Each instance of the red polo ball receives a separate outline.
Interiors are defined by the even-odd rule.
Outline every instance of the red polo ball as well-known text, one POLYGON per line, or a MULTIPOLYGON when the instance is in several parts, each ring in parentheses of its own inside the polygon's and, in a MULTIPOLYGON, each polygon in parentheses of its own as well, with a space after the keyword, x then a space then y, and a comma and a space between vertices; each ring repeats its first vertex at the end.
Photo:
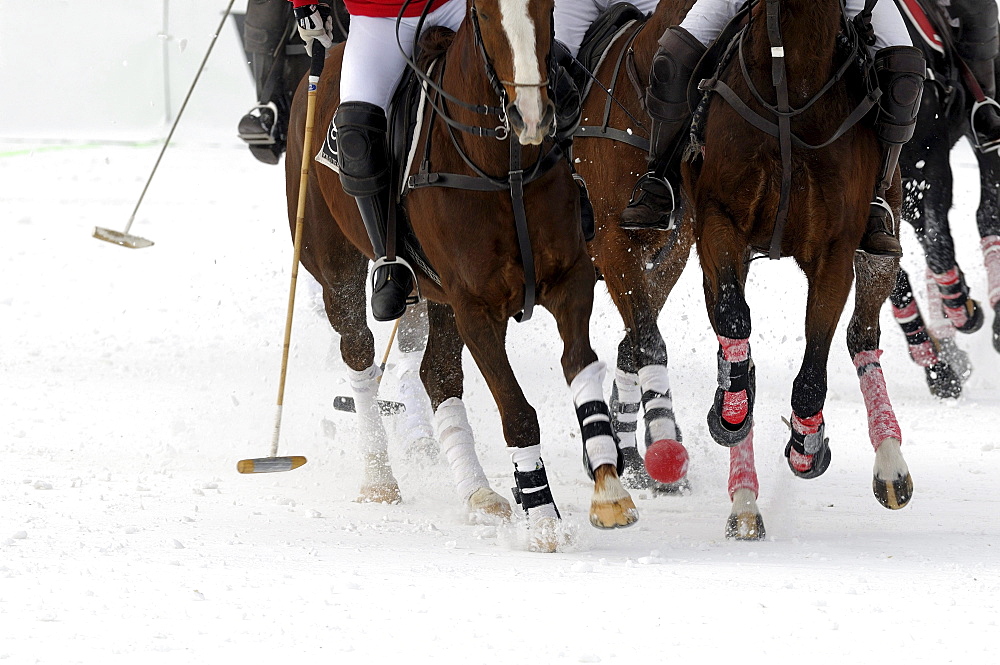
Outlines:
POLYGON ((674 483, 684 478, 687 472, 689 459, 688 453, 682 444, 674 440, 667 439, 654 442, 647 449, 645 456, 645 462, 646 470, 653 479, 662 483, 674 483))

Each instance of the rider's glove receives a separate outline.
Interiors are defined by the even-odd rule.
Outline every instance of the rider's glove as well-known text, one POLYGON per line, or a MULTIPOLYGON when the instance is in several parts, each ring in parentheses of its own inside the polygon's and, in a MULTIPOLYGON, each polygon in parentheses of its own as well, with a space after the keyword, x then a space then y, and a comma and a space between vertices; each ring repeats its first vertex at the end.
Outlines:
POLYGON ((317 40, 326 48, 333 47, 333 19, 330 5, 324 2, 320 2, 293 8, 299 35, 305 43, 307 52, 311 57, 313 40, 317 40))

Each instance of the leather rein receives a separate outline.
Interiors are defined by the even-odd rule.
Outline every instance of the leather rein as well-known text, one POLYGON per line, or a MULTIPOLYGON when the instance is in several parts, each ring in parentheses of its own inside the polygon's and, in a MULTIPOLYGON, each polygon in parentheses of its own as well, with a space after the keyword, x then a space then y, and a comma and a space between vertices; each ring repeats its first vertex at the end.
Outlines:
MULTIPOLYGON (((882 90, 873 88, 826 141, 815 145, 807 143, 791 132, 791 120, 806 111, 837 83, 855 61, 862 46, 855 32, 849 27, 845 27, 852 49, 835 74, 800 108, 790 107, 784 49, 780 28, 779 0, 766 0, 766 26, 771 49, 771 80, 776 92, 777 104, 767 103, 753 83, 744 56, 744 40, 749 31, 749 22, 736 37, 740 67, 744 81, 758 103, 777 119, 776 123, 763 117, 752 109, 725 83, 717 77, 701 81, 698 87, 703 92, 715 91, 752 126, 778 139, 782 169, 782 178, 774 229, 767 257, 772 260, 781 258, 780 248, 787 219, 791 187, 792 167, 791 154, 792 146, 813 150, 824 148, 836 141, 863 118, 877 103, 882 90)), ((866 0, 865 10, 870 21, 871 8, 877 0, 866 0)), ((853 26, 844 15, 844 26, 853 26)), ((747 9, 757 3, 753 0, 747 9)))
MULTIPOLYGON (((484 64, 488 80, 499 101, 497 106, 470 104, 447 92, 443 86, 444 64, 435 81, 409 57, 406 63, 422 83, 422 94, 430 107, 430 116, 427 123, 427 137, 417 172, 407 177, 403 193, 427 187, 441 187, 473 191, 509 191, 524 275, 525 294, 521 311, 512 317, 520 323, 531 318, 537 295, 536 272, 524 200, 524 186, 542 177, 563 158, 562 150, 555 144, 526 169, 522 164, 522 146, 513 134, 506 113, 509 100, 504 84, 514 87, 545 87, 550 82, 533 83, 503 82, 498 76, 483 42, 476 3, 472 0, 470 13, 476 45, 484 64), (490 175, 470 157, 459 142, 455 131, 479 137, 485 137, 508 142, 510 148, 508 170, 504 176, 490 175), (454 150, 475 175, 430 171, 430 130, 436 117, 443 121, 454 150), (492 126, 467 125, 457 121, 447 112, 449 103, 476 114, 499 119, 500 124, 492 126)), ((419 35, 431 3, 427 2, 415 32, 419 35)), ((394 245, 395 230, 393 226, 388 236, 394 245)), ((412 0, 408 0, 400 11, 400 17, 412 0)))

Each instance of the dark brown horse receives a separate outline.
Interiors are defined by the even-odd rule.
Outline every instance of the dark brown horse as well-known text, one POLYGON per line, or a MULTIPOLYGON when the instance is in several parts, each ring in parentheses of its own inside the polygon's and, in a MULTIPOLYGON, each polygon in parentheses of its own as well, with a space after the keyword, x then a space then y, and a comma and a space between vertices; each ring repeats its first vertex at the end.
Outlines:
POLYGON ((588 248, 624 323, 624 336, 618 348, 617 368, 611 401, 613 425, 627 462, 623 480, 625 486, 671 492, 687 487, 686 477, 669 484, 656 483, 647 475, 638 447, 637 434, 640 406, 644 420, 645 448, 666 440, 680 445, 681 435, 675 417, 669 383, 667 346, 656 321, 658 315, 685 266, 694 240, 691 224, 680 224, 668 231, 623 229, 619 217, 631 198, 628 183, 645 171, 650 131, 643 100, 657 41, 667 27, 680 22, 694 0, 662 0, 646 21, 630 15, 613 22, 619 27, 595 70, 596 83, 589 86, 584 100, 581 127, 575 136, 573 152, 577 170, 587 181, 594 209, 596 233, 588 248))
MULTIPOLYGON (((757 130, 725 98, 712 94, 707 103, 702 146, 695 160, 685 165, 685 194, 693 217, 709 318, 720 342, 718 357, 720 387, 708 416, 709 429, 718 443, 735 448, 733 464, 746 470, 747 481, 733 493, 734 504, 741 505, 736 526, 738 534, 753 533, 762 522, 757 507, 752 445, 755 374, 749 346, 751 323, 744 290, 751 259, 757 253, 793 257, 808 279, 804 359, 792 386, 792 434, 785 453, 794 474, 810 479, 823 473, 831 461, 822 412, 827 391, 827 363, 831 341, 856 276, 856 301, 847 336, 848 350, 857 369, 868 415, 870 440, 876 451, 873 489, 884 506, 898 509, 909 500, 913 484, 900 451, 901 435, 886 390, 879 359, 879 311, 894 284, 899 259, 878 258, 857 252, 866 225, 881 156, 875 133, 868 124, 854 124, 845 135, 823 147, 808 149, 796 142, 783 160, 779 139, 757 130), (782 234, 776 223, 783 193, 787 195, 787 223, 782 234), (791 178, 783 185, 783 171, 791 178)), ((845 60, 836 43, 843 24, 840 0, 762 0, 753 8, 739 48, 719 77, 757 116, 775 121, 775 108, 790 117, 790 132, 804 143, 818 147, 834 136, 861 98, 843 76, 820 95, 845 60), (780 27, 769 34, 768 23, 780 27)), ((901 201, 898 171, 887 194, 897 220, 901 201)))
MULTIPOLYGON (((547 170, 531 170, 551 152, 552 112, 546 89, 553 0, 530 0, 515 7, 498 0, 470 0, 466 21, 442 51, 431 77, 450 98, 431 92, 414 155, 430 154, 429 172, 451 181, 479 178, 470 165, 504 186, 480 191, 428 186, 409 191, 401 204, 434 276, 418 268, 419 291, 429 302, 429 338, 420 373, 435 410, 435 428, 462 498, 471 511, 503 516, 510 512, 507 502, 490 489, 475 452, 463 398, 462 348, 467 345, 494 396, 503 424, 504 438, 515 456, 540 444, 539 421, 515 379, 506 351, 506 333, 510 317, 530 314, 531 298, 552 312, 564 343, 562 365, 580 420, 591 473, 595 481, 590 520, 601 529, 626 526, 638 519, 634 504, 617 477, 617 450, 611 435, 608 409, 600 394, 604 370, 588 341, 595 275, 579 225, 579 196, 565 159, 550 160, 547 170), (520 241, 515 216, 522 175, 527 237, 520 241), (492 137, 463 132, 457 125, 493 131, 492 137), (520 156, 522 171, 511 166, 514 153, 520 156), (489 111, 485 119, 473 106, 489 111)), ((341 337, 341 355, 350 369, 361 428, 366 473, 361 500, 399 500, 399 490, 387 461, 385 433, 374 399, 376 371, 372 333, 366 320, 365 285, 372 249, 353 198, 344 193, 335 171, 318 166, 310 175, 301 262, 323 287, 328 318, 341 337)), ((556 513, 540 458, 534 468, 515 468, 515 480, 533 532, 531 548, 551 551, 556 548, 556 513)), ((328 57, 320 84, 314 145, 321 141, 338 105, 338 77, 343 49, 335 47, 328 57)), ((304 96, 299 94, 293 107, 286 175, 290 219, 294 218, 303 131, 304 96)))

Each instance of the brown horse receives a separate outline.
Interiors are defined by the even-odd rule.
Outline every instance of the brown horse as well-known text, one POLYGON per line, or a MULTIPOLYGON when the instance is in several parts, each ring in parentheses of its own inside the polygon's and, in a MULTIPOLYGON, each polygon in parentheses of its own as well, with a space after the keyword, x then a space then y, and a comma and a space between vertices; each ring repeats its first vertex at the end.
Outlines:
MULTIPOLYGON (((609 410, 600 393, 604 369, 590 345, 589 328, 595 277, 579 224, 579 194, 565 159, 546 160, 552 153, 552 106, 546 91, 553 0, 530 0, 514 5, 500 0, 469 0, 465 22, 451 40, 440 40, 439 56, 426 89, 423 123, 413 154, 430 156, 422 163, 425 181, 493 182, 477 190, 425 186, 407 192, 401 206, 431 269, 417 269, 420 294, 429 301, 429 338, 420 373, 435 411, 435 429, 463 500, 472 512, 509 516, 509 504, 491 489, 475 454, 473 437, 463 402, 462 348, 467 345, 495 399, 515 466, 516 496, 527 511, 532 549, 555 550, 557 515, 537 448, 540 443, 538 420, 515 378, 505 348, 508 319, 529 317, 532 299, 552 312, 563 341, 562 367, 580 419, 588 470, 595 482, 589 519, 600 528, 627 526, 638 519, 634 504, 617 476, 618 453, 611 434, 609 410), (527 234, 522 236, 515 221, 522 191, 527 234), (520 158, 520 169, 512 164, 514 154, 520 158)), ((366 460, 361 501, 399 501, 399 489, 388 463, 384 430, 374 397, 377 377, 372 334, 366 321, 365 282, 372 250, 354 199, 343 192, 337 172, 320 166, 310 173, 307 210, 304 222, 302 263, 323 287, 328 319, 341 337, 341 354, 351 373, 366 460)), ((336 46, 329 54, 319 86, 315 139, 321 141, 338 105, 338 78, 343 50, 336 46)), ((303 130, 304 95, 298 95, 293 106, 286 174, 290 220, 294 217, 303 130)))
POLYGON ((643 99, 657 40, 668 26, 679 23, 694 0, 662 0, 647 20, 624 23, 594 71, 597 83, 591 85, 583 103, 581 128, 575 136, 573 152, 577 170, 587 181, 594 209, 596 233, 588 248, 623 321, 626 332, 618 348, 617 368, 611 402, 613 427, 627 462, 623 480, 628 487, 673 491, 687 487, 686 477, 668 485, 654 482, 646 472, 635 440, 640 402, 643 409, 646 448, 660 441, 680 442, 681 435, 675 420, 667 366, 667 348, 656 319, 685 266, 694 239, 690 224, 681 224, 671 231, 622 229, 619 215, 629 202, 630 189, 621 184, 646 171, 648 131, 643 99))
MULTIPOLYGON (((754 367, 749 348, 750 312, 743 292, 753 254, 793 257, 808 279, 808 296, 805 323, 806 347, 802 365, 792 387, 792 434, 785 453, 793 473, 809 479, 825 472, 831 458, 822 415, 827 389, 827 363, 831 341, 856 274, 856 301, 847 336, 848 349, 859 375, 869 421, 869 434, 876 453, 873 487, 878 500, 891 509, 907 504, 913 484, 900 451, 901 434, 887 394, 879 361, 879 309, 893 287, 899 259, 875 257, 856 252, 865 229, 880 160, 878 141, 869 124, 854 124, 842 137, 814 150, 801 145, 820 146, 834 135, 857 106, 859 96, 843 77, 822 91, 845 60, 836 45, 842 26, 841 2, 834 0, 763 0, 754 6, 737 52, 718 78, 759 117, 774 118, 775 107, 784 112, 796 141, 783 163, 781 140, 758 131, 719 94, 708 97, 703 144, 695 159, 684 166, 685 192, 694 221, 697 248, 703 270, 707 312, 719 340, 719 388, 707 420, 715 441, 733 448, 733 465, 744 469, 743 482, 737 482, 733 499, 741 506, 735 526, 737 536, 754 533, 762 522, 756 503, 757 481, 753 463, 754 367), (787 197, 787 225, 782 233, 776 221, 784 193, 787 197), (768 31, 768 24, 778 26, 780 34, 768 31), (783 171, 790 174, 790 187, 783 180, 783 171)), ((888 191, 889 203, 898 220, 900 201, 898 170, 888 191)))

